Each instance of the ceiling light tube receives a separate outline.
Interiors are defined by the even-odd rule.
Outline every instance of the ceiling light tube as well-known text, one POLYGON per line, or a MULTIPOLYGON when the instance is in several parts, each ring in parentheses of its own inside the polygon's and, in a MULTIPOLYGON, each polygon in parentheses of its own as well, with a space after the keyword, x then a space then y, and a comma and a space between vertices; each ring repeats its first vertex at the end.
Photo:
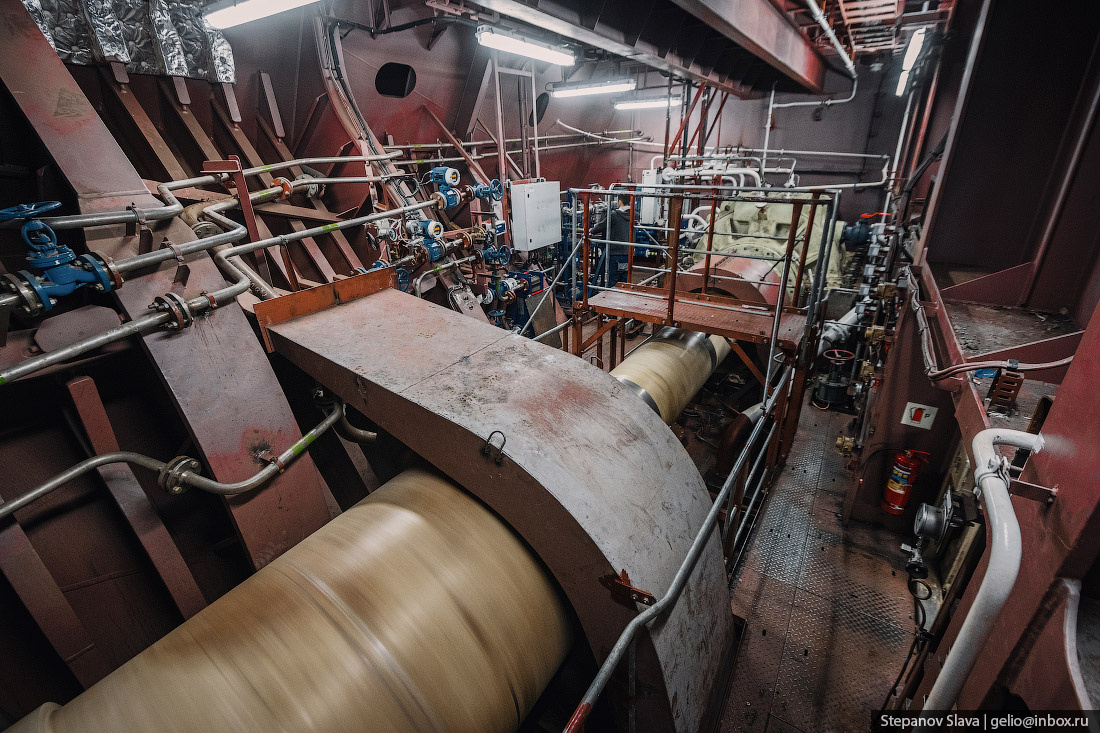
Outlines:
POLYGON ((616 102, 614 106, 616 110, 662 109, 670 107, 678 107, 681 103, 681 99, 677 97, 672 98, 664 98, 638 99, 616 102))
POLYGON ((494 49, 562 66, 572 66, 575 61, 574 55, 563 48, 557 47, 510 33, 494 27, 484 25, 478 27, 476 34, 479 44, 494 49))
POLYGON ((224 0, 210 5, 204 10, 204 18, 215 29, 225 29, 315 3, 320 0, 224 0))
POLYGON ((595 95, 600 94, 610 94, 634 91, 637 85, 636 80, 611 80, 600 82, 591 82, 568 84, 559 84, 551 87, 552 96, 559 98, 595 95))
POLYGON ((903 96, 906 90, 912 70, 922 50, 925 40, 927 28, 921 28, 913 33, 908 42, 903 58, 901 75, 895 92, 896 96, 903 96))

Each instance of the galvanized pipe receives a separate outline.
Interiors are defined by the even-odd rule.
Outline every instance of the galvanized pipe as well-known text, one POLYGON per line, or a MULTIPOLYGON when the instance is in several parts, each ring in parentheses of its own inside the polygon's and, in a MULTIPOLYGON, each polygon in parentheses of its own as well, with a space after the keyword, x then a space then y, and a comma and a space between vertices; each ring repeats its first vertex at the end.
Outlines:
MULTIPOLYGON (((711 254, 715 256, 743 259, 759 260, 779 263, 783 258, 744 254, 732 252, 726 253, 703 249, 682 247, 677 249, 678 253, 703 254, 711 254)), ((616 244, 632 248, 645 250, 650 249, 667 252, 673 248, 662 245, 628 243, 630 242, 598 238, 590 238, 590 242, 601 244, 616 244)), ((765 237, 757 235, 744 235, 745 238, 761 238, 774 239, 771 237, 765 237)), ((737 235, 739 239, 743 235, 737 235)), ((782 238, 784 242, 787 238, 782 238)))
POLYGON ((461 259, 454 260, 444 263, 424 272, 416 278, 413 284, 414 294, 418 297, 422 297, 421 286, 424 278, 475 260, 477 259, 476 255, 472 255, 461 259))
MULTIPOLYGON (((234 256, 307 238, 437 206, 439 202, 434 198, 427 201, 288 234, 226 248, 215 253, 214 258, 221 268, 235 275, 236 281, 225 288, 186 301, 192 315, 197 315, 225 304, 250 288, 250 279, 233 261, 234 256)), ((172 318, 170 313, 163 312, 144 316, 121 326, 20 363, 0 372, 0 386, 49 366, 62 362, 108 344, 161 326, 172 318)), ((227 227, 238 227, 236 223, 208 208, 203 212, 210 218, 227 227)))
POLYGON ((840 42, 821 9, 814 0, 805 0, 806 5, 809 9, 814 19, 820 26, 836 50, 844 64, 851 78, 856 79, 857 73, 853 63, 847 52, 840 42))
MULTIPOLYGON (((345 417, 345 405, 341 402, 336 404, 320 423, 290 446, 280 455, 250 478, 234 483, 224 483, 206 478, 192 471, 181 471, 178 477, 181 484, 219 495, 230 496, 247 492, 257 488, 290 465, 321 435, 345 417)), ((134 452, 121 451, 94 456, 85 460, 60 473, 26 493, 12 500, 0 503, 0 521, 24 507, 44 497, 69 482, 99 467, 120 463, 134 464, 158 473, 168 466, 166 462, 134 452)))
MULTIPOLYGON (((749 502, 735 533, 733 541, 729 546, 731 551, 737 547, 748 524, 758 497, 763 493, 763 482, 768 472, 759 475, 749 502)), ((746 480, 746 484, 750 483, 768 452, 768 448, 778 428, 778 422, 773 422, 767 437, 761 447, 746 480)), ((722 538, 724 542, 731 531, 731 525, 727 522, 722 531, 722 538)), ((726 516, 729 517, 731 507, 726 506, 726 516)), ((757 415, 755 420, 759 421, 761 415, 757 415)))
MULTIPOLYGON (((745 447, 714 501, 684 560, 677 571, 668 589, 653 605, 648 607, 631 620, 619 637, 564 729, 564 733, 575 733, 579 731, 610 679, 615 669, 642 628, 654 621, 675 604, 683 590, 717 524, 718 519, 752 446, 761 432, 766 420, 760 420, 754 427, 745 447)), ((782 374, 773 392, 765 399, 764 416, 770 414, 782 389, 787 385, 792 371, 789 367, 782 374)))
POLYGON ((540 341, 545 338, 561 331, 571 325, 572 325, 570 321, 566 321, 536 336, 532 337, 531 341, 540 341))
MULTIPOLYGON (((158 184, 158 192, 167 202, 166 206, 146 209, 131 207, 119 211, 37 218, 55 230, 64 230, 116 224, 155 221, 171 218, 182 212, 183 207, 172 191, 185 188, 212 184, 227 180, 231 177, 228 173, 218 173, 158 184)), ((352 156, 303 158, 244 169, 242 174, 247 177, 303 165, 348 162, 368 162, 392 159, 401 153, 390 153, 378 156, 352 156)), ((0 224, 0 228, 17 228, 22 225, 18 220, 0 224)))
POLYGON ((954 706, 979 654, 991 633, 997 617, 1011 593, 1017 578, 1022 556, 1022 537, 1008 489, 1008 461, 996 451, 996 445, 1008 445, 1038 453, 1044 445, 1043 436, 1021 431, 993 428, 978 432, 972 442, 976 482, 979 488, 991 537, 988 564, 977 593, 939 674, 922 707, 928 710, 949 710, 954 706))
POLYGON ((58 474, 25 494, 0 504, 0 521, 26 506, 46 496, 56 489, 72 480, 97 468, 117 463, 128 463, 141 466, 152 471, 158 471, 166 465, 161 461, 135 452, 121 451, 94 456, 85 460, 58 474))
POLYGON ((251 491, 259 487, 278 474, 305 452, 313 442, 335 424, 344 419, 345 409, 344 403, 337 403, 328 415, 316 426, 296 441, 278 456, 252 476, 240 481, 229 483, 220 482, 190 471, 182 471, 177 479, 183 484, 210 493, 223 496, 233 496, 251 491))
MULTIPOLYGON (((554 288, 565 271, 565 266, 564 264, 551 282, 545 289, 543 296, 535 308, 530 314, 528 320, 520 330, 521 334, 526 332, 527 328, 529 327, 547 299, 553 292, 554 288)), ((574 229, 573 236, 575 241, 574 246, 567 258, 567 262, 571 264, 576 253, 581 246, 584 240, 576 241, 576 234, 574 229)), ((575 267, 570 268, 573 277, 573 289, 570 294, 575 293, 575 267)), ((574 201, 574 216, 575 214, 575 199, 574 201)))

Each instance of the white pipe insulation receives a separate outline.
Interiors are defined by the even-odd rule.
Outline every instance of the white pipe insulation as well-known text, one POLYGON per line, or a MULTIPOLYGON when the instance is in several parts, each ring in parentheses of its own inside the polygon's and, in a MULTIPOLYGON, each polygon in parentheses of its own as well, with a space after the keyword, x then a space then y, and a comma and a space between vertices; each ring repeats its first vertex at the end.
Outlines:
POLYGON ((665 327, 654 337, 631 352, 625 360, 610 373, 640 397, 670 425, 675 420, 731 351, 729 343, 723 337, 669 327, 665 327))
POLYGON ((991 633, 993 625, 1012 591, 1018 576, 1022 555, 1022 537, 1008 489, 1008 461, 996 451, 996 445, 1008 445, 1038 453, 1044 445, 1043 436, 1020 431, 994 428, 977 432, 972 442, 975 476, 991 536, 988 565, 978 591, 940 673, 923 706, 927 710, 949 710, 954 706, 979 654, 991 633))

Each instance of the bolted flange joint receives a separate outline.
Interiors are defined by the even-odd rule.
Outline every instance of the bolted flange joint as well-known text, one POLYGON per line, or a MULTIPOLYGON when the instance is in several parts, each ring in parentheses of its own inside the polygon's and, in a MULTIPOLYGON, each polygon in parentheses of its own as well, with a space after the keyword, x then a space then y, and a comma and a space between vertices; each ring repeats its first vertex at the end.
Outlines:
POLYGON ((194 315, 186 299, 174 292, 169 292, 155 298, 149 309, 171 314, 172 319, 163 324, 164 329, 175 331, 182 330, 191 326, 194 321, 194 315))
POLYGON ((201 466, 198 460, 187 456, 178 456, 165 464, 158 474, 158 485, 169 494, 174 495, 182 494, 187 487, 182 478, 184 473, 199 473, 201 466))

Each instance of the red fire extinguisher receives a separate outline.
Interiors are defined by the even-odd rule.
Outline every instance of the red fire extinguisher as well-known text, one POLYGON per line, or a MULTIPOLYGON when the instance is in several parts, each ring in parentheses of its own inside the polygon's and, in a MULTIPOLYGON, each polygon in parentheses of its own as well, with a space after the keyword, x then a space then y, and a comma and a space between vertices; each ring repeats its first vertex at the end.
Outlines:
POLYGON ((882 511, 895 515, 902 515, 910 499, 911 493, 921 466, 928 461, 929 454, 923 451, 907 450, 897 451, 881 502, 882 511))

